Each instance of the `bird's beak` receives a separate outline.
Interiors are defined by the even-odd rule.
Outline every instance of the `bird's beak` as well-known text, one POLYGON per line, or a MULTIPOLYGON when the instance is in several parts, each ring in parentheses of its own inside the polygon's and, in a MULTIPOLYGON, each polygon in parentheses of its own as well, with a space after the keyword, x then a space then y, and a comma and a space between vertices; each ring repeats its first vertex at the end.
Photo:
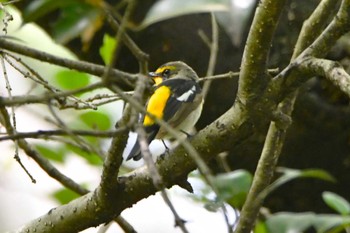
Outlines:
POLYGON ((149 76, 151 77, 155 77, 159 76, 157 73, 153 72, 149 72, 149 76))
POLYGON ((155 85, 159 85, 163 80, 163 78, 158 73, 154 72, 149 72, 149 76, 151 77, 155 84, 155 85))

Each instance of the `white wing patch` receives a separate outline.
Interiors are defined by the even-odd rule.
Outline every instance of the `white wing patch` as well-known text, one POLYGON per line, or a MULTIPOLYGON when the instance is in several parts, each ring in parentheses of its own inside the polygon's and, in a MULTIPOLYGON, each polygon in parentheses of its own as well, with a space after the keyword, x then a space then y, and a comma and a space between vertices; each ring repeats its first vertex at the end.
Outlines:
POLYGON ((196 90, 196 86, 194 85, 191 89, 184 93, 180 96, 176 98, 178 101, 186 102, 190 96, 194 94, 196 90))

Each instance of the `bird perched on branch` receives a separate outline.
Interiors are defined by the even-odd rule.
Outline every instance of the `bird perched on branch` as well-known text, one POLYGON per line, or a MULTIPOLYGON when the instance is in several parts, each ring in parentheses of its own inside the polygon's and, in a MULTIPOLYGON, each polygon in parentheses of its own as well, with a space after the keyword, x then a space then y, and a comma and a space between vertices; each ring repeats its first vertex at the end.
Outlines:
MULTIPOLYGON (((200 117, 203 103, 203 98, 201 88, 198 83, 199 78, 195 71, 186 64, 180 61, 175 61, 173 62, 169 62, 161 66, 154 72, 149 73, 155 84, 155 90, 146 103, 146 111, 156 117, 165 121, 174 128, 187 134, 192 128, 200 117)), ((169 136, 164 128, 160 126, 148 115, 143 115, 140 120, 144 127, 147 134, 148 143, 155 139, 164 139, 169 138, 169 136)), ((126 160, 138 160, 142 157, 138 140, 137 139, 133 147, 126 160)))

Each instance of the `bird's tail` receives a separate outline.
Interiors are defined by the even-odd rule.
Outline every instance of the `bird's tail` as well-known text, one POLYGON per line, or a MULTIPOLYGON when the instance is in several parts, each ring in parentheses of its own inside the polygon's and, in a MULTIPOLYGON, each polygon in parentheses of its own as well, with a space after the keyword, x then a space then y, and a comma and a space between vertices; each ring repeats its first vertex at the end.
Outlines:
POLYGON ((132 159, 136 161, 140 160, 142 156, 141 157, 141 152, 139 143, 138 139, 137 139, 134 145, 127 158, 126 159, 127 162, 129 160, 132 159))
MULTIPOLYGON (((141 149, 139 143, 139 137, 138 137, 132 149, 126 159, 126 161, 132 159, 135 161, 136 161, 140 160, 142 156, 141 153, 141 149)), ((149 144, 156 136, 159 130, 159 126, 157 125, 153 125, 145 128, 147 135, 147 140, 149 144)))

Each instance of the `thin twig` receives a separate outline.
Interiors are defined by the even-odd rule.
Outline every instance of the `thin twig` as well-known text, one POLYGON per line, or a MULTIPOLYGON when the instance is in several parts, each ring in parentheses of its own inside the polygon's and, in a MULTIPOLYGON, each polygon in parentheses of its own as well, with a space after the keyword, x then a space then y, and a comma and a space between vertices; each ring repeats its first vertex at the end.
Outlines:
POLYGON ((120 215, 119 217, 118 215, 118 217, 114 219, 123 230, 126 233, 137 233, 137 232, 131 224, 125 219, 120 215))
POLYGON ((38 95, 16 96, 12 96, 12 99, 3 97, 0 97, 0 106, 18 106, 28 104, 33 104, 40 103, 45 104, 49 101, 54 100, 54 99, 60 102, 61 102, 62 107, 64 107, 64 100, 59 99, 61 98, 71 96, 77 94, 91 91, 96 89, 103 88, 104 88, 104 84, 101 82, 96 82, 85 87, 70 91, 65 91, 54 93, 49 92, 42 95, 38 95))
POLYGON ((188 233, 188 231, 184 224, 185 222, 179 215, 176 210, 174 206, 170 200, 165 189, 162 179, 158 171, 152 158, 152 156, 149 150, 149 145, 148 145, 146 133, 144 129, 141 125, 137 125, 136 131, 138 135, 138 142, 140 146, 141 153, 148 169, 154 185, 161 193, 161 195, 163 199, 173 214, 175 219, 175 226, 179 226, 183 233, 188 233))
MULTIPOLYGON (((210 52, 209 62, 207 70, 206 76, 213 76, 215 69, 217 58, 218 52, 218 48, 219 34, 218 25, 216 21, 215 15, 212 11, 211 15, 212 35, 211 41, 209 41, 209 39, 206 40, 209 46, 210 52)), ((223 211, 224 217, 227 227, 229 233, 233 232, 233 230, 228 217, 226 208, 224 204, 225 203, 221 203, 221 207, 223 211)), ((213 79, 206 79, 206 81, 203 86, 202 90, 203 94, 203 98, 205 99, 208 93, 213 79)), ((216 188, 212 182, 212 178, 211 171, 207 173, 201 175, 210 175, 206 179, 208 183, 214 191, 215 193, 218 197, 219 199, 219 194, 216 188)), ((232 75, 231 71, 228 75, 232 75)))
MULTIPOLYGON (((125 133, 113 138, 106 157, 103 165, 102 178, 100 183, 101 191, 101 195, 106 196, 112 195, 114 190, 118 186, 118 182, 116 178, 119 173, 119 169, 123 161, 122 152, 126 144, 128 136, 128 130, 126 130, 125 133)), ((116 39, 120 39, 124 32, 126 22, 128 21, 130 16, 136 5, 135 0, 128 1, 128 5, 122 20, 122 24, 116 34, 116 39)), ((116 52, 118 48, 116 47, 110 62, 103 74, 102 80, 107 84, 108 84, 110 80, 110 76, 114 65, 117 59, 117 54, 116 52)), ((121 120, 116 124, 119 126, 124 127, 130 119, 130 113, 129 109, 126 109, 121 120)), ((126 96, 130 98, 127 94, 123 93, 123 92, 118 86, 114 85, 113 90, 122 98, 126 96)), ((143 93, 143 89, 139 91, 143 93)), ((108 199, 104 200, 104 201, 108 202, 108 199)), ((140 84, 138 81, 137 86, 140 84)))
POLYGON ((121 24, 116 33, 115 38, 116 42, 114 47, 112 51, 113 57, 112 55, 111 59, 102 76, 102 80, 107 83, 109 84, 112 73, 114 65, 115 66, 119 53, 119 51, 121 47, 119 42, 120 42, 125 30, 127 22, 128 22, 130 16, 136 5, 136 1, 134 0, 130 0, 126 8, 124 15, 122 19, 121 24))
MULTIPOLYGON (((149 55, 141 50, 141 48, 132 40, 128 34, 124 31, 124 32, 122 35, 122 39, 124 43, 132 53, 136 59, 140 62, 148 61, 149 57, 149 55)), ((111 7, 106 4, 106 7, 104 7, 105 12, 107 17, 107 19, 110 25, 116 32, 120 30, 121 25, 117 22, 113 16, 114 14, 114 12, 111 7)))
MULTIPOLYGON (((206 76, 211 76, 214 74, 217 58, 218 52, 218 48, 219 32, 218 27, 214 13, 211 13, 212 36, 212 37, 210 45, 210 53, 209 62, 207 70, 206 76)), ((206 97, 208 92, 211 85, 211 80, 210 80, 206 82, 205 82, 202 89, 203 95, 204 100, 205 98, 206 97)))
MULTIPOLYGON (((82 193, 86 193, 89 191, 82 187, 71 179, 63 174, 50 163, 50 161, 43 157, 34 149, 28 144, 26 140, 22 139, 18 139, 18 144, 20 148, 40 166, 47 174, 59 182, 64 186, 80 194, 82 193)), ((14 129, 13 128, 9 121, 8 120, 4 122, 2 122, 9 135, 13 134, 14 129)), ((1 115, 2 113, 3 119, 9 119, 9 115, 5 107, 0 107, 1 115)))
MULTIPOLYGON (((64 186, 68 188, 81 195, 87 194, 89 191, 75 182, 70 178, 61 173, 46 159, 40 156, 38 152, 32 148, 30 146, 24 139, 18 138, 19 145, 26 153, 29 156, 50 176, 59 182, 64 186)), ((9 115, 4 107, 0 107, 1 112, 3 117, 1 119, 5 119, 5 122, 0 122, 5 126, 10 136, 13 131, 12 127, 9 123, 9 115)), ((123 216, 119 216, 115 218, 115 219, 122 228, 123 229, 127 229, 131 230, 125 232, 135 232, 130 224, 126 220, 121 217, 123 216)), ((97 135, 100 136, 104 136, 106 132, 94 132, 92 133, 88 131, 80 131, 81 134, 89 135, 93 136, 97 135)), ((110 136, 115 136, 116 133, 119 133, 124 130, 124 128, 120 128, 113 132, 112 131, 110 136)), ((60 131, 63 133, 67 133, 67 131, 60 131)), ((79 131, 75 132, 73 133, 79 133, 79 131)), ((13 135, 14 137, 17 135, 13 135)))
POLYGON ((60 91, 60 90, 53 86, 49 85, 48 81, 41 77, 41 75, 24 62, 21 58, 17 57, 10 53, 5 52, 1 52, 5 55, 4 57, 9 64, 21 74, 22 74, 24 78, 29 78, 34 81, 34 82, 39 84, 51 92, 56 92, 60 91), (22 65, 28 72, 26 72, 19 67, 18 64, 22 65), (17 63, 12 62, 10 58, 12 58, 17 63))
POLYGON ((2 10, 5 14, 5 15, 2 20, 4 26, 2 30, 6 36, 7 34, 7 29, 9 22, 13 20, 13 16, 3 7, 9 3, 0 3, 0 10, 2 10))
POLYGON ((62 120, 57 114, 50 103, 48 103, 48 107, 51 114, 53 116, 57 123, 57 125, 65 131, 67 132, 67 136, 68 134, 77 144, 81 146, 82 150, 85 151, 92 152, 98 155, 102 158, 103 158, 102 153, 99 151, 94 147, 87 142, 82 138, 77 135, 74 134, 71 130, 62 120))
MULTIPOLYGON (((200 83, 203 82, 214 80, 227 79, 238 78, 240 74, 240 72, 236 72, 230 71, 229 72, 222 74, 215 75, 203 77, 200 78, 198 82, 200 83)), ((281 70, 278 68, 272 68, 267 70, 270 75, 275 75, 281 70)))
MULTIPOLYGON (((35 132, 18 132, 18 131, 14 134, 0 137, 0 141, 13 140, 29 138, 41 138, 45 139, 50 136, 63 136, 70 135, 64 130, 61 129, 57 130, 39 130, 35 132)), ((76 135, 84 136, 101 137, 113 137, 117 135, 125 130, 125 126, 124 128, 119 128, 112 131, 107 131, 85 130, 71 130, 72 133, 76 135)))
MULTIPOLYGON (((84 61, 78 61, 64 58, 60 57, 44 52, 16 43, 4 38, 5 37, 0 37, 0 48, 6 50, 10 51, 29 57, 45 62, 72 69, 94 75, 99 77, 103 76, 105 70, 105 66, 95 64, 84 61)), ((120 82, 122 81, 126 83, 136 80, 136 75, 121 71, 116 69, 112 69, 110 75, 111 81, 116 82, 120 82)))
MULTIPOLYGON (((19 156, 19 149, 18 141, 14 140, 15 147, 15 151, 14 158, 32 181, 32 183, 36 183, 36 181, 22 162, 19 156)), ((0 59, 2 70, 6 84, 6 88, 8 93, 9 98, 12 99, 12 89, 8 78, 7 71, 3 56, 4 55, 0 54, 0 59)), ((12 121, 12 129, 10 133, 11 134, 16 134, 17 128, 16 118, 15 113, 15 109, 12 105, 11 109, 12 121)), ((11 121, 9 115, 4 112, 2 114, 4 122, 4 124, 9 125, 11 125, 11 121)), ((7 110, 4 107, 3 111, 7 110)))

